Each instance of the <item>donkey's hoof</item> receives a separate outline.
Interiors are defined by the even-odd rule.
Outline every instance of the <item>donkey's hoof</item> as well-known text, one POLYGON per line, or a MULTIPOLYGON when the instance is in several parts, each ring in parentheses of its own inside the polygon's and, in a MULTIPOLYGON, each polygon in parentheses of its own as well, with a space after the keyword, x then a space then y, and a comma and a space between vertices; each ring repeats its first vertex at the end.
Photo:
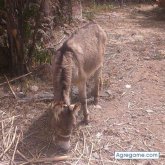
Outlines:
POLYGON ((89 123, 89 116, 88 116, 84 118, 83 123, 86 125, 90 124, 89 123))
POLYGON ((97 105, 98 103, 98 98, 94 98, 94 105, 97 105))
POLYGON ((82 123, 84 125, 89 125, 89 121, 87 120, 83 120, 82 123))
POLYGON ((85 120, 82 122, 86 125, 90 124, 89 123, 89 120, 85 120))
POLYGON ((89 121, 83 120, 79 122, 79 125, 88 125, 89 123, 89 121))

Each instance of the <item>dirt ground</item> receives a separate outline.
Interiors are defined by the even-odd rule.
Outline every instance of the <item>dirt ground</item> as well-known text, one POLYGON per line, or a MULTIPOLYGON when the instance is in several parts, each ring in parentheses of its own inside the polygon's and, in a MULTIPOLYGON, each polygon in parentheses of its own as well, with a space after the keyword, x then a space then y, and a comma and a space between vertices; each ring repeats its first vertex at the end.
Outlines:
MULTIPOLYGON (((37 164, 56 164, 60 165, 64 164, 71 165, 96 165, 165 165, 165 44, 165 12, 150 5, 139 5, 138 7, 131 6, 112 10, 112 12, 96 15, 97 22, 106 30, 108 37, 108 41, 105 58, 103 74, 104 82, 103 89, 100 95, 100 100, 99 104, 102 108, 96 107, 91 104, 89 98, 89 106, 91 122, 88 126, 81 125, 74 130, 71 139, 71 151, 67 154, 71 157, 66 161, 55 163, 42 162, 37 164), (160 152, 160 158, 156 160, 115 160, 114 155, 114 151, 155 151, 160 152)), ((49 128, 48 104, 51 102, 41 101, 37 101, 21 102, 11 97, 11 91, 5 87, 0 86, 0 165, 11 164, 28 164, 27 162, 31 161, 35 164, 33 161, 44 157, 50 157, 57 154, 55 147, 55 141, 49 128)), ((29 96, 36 96, 40 93, 49 94, 53 91, 51 83, 45 83, 37 77, 33 81, 26 79, 26 90, 23 91, 29 96), (38 86, 39 90, 34 89, 30 91, 29 89, 32 84, 38 86)), ((18 91, 19 85, 13 83, 12 87, 14 91, 18 91)))

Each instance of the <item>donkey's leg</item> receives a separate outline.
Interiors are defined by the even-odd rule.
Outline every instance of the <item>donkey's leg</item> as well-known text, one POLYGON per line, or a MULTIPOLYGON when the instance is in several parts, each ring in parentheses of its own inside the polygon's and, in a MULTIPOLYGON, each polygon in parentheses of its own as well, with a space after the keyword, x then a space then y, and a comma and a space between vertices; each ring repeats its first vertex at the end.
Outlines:
POLYGON ((89 112, 87 108, 87 101, 86 86, 86 81, 80 81, 82 82, 78 84, 79 93, 79 97, 81 105, 81 109, 83 112, 84 117, 84 121, 87 125, 89 121, 89 112))
POLYGON ((98 103, 99 91, 101 90, 102 86, 102 67, 100 67, 95 73, 94 78, 94 82, 95 80, 94 84, 95 83, 93 92, 94 98, 94 104, 97 105, 98 103))

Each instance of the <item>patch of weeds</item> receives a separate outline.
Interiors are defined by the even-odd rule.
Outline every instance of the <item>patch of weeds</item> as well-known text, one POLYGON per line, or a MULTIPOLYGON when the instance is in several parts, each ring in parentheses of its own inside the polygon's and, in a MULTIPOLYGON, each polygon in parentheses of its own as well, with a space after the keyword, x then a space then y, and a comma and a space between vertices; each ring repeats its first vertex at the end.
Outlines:
POLYGON ((87 7, 86 6, 84 12, 83 10, 83 15, 86 19, 91 20, 95 18, 95 14, 103 12, 108 12, 113 9, 113 5, 108 3, 106 4, 93 4, 87 7))
POLYGON ((95 17, 94 13, 91 11, 85 11, 87 12, 83 12, 83 17, 84 17, 88 20, 93 20, 95 17))
POLYGON ((110 78, 107 76, 106 75, 103 79, 103 87, 104 89, 108 89, 110 86, 110 78))
POLYGON ((165 58, 165 52, 161 51, 152 58, 155 60, 164 60, 165 58))
POLYGON ((35 64, 41 64, 46 63, 50 63, 51 59, 50 54, 49 55, 48 51, 41 49, 39 49, 37 48, 34 53, 34 60, 35 64))
POLYGON ((93 11, 97 13, 100 12, 108 12, 113 9, 113 5, 111 4, 101 4, 103 5, 97 4, 99 5, 95 5, 94 4, 93 11))

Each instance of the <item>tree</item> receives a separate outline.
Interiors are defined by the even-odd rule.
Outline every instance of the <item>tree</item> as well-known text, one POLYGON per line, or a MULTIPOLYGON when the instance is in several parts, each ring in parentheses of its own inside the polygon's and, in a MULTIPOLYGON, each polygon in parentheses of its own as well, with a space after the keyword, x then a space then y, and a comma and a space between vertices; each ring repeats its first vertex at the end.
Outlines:
POLYGON ((17 74, 21 74, 27 71, 27 70, 24 59, 24 49, 23 51, 24 46, 24 42, 23 25, 23 10, 24 0, 20 0, 18 4, 18 0, 16 1, 9 0, 5 0, 6 18, 6 23, 7 29, 8 39, 10 54, 10 64, 12 72, 17 74))
POLYGON ((52 39, 54 27, 61 25, 66 22, 70 23, 72 20, 72 7, 74 0, 0 0, 0 17, 0 33, 0 50, 2 45, 1 34, 1 29, 3 29, 3 33, 6 37, 6 43, 5 47, 7 47, 9 51, 8 60, 10 71, 14 75, 20 75, 26 73, 32 66, 34 58, 41 58, 46 55, 47 50, 45 49, 44 44, 50 41, 54 42, 52 39))

